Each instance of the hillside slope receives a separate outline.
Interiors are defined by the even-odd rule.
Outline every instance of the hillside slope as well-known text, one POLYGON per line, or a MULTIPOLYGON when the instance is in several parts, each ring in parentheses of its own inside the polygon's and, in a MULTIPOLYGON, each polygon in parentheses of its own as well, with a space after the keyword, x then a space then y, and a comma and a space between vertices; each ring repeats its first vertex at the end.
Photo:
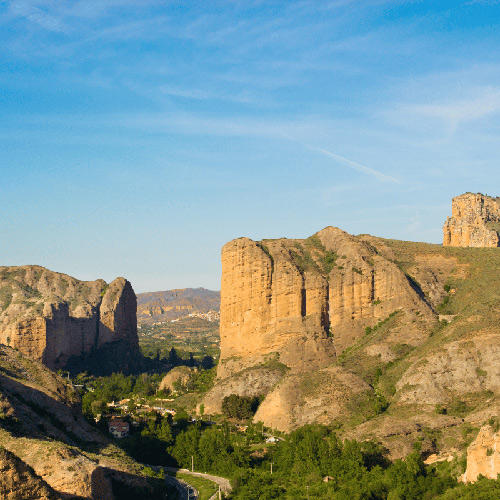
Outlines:
MULTIPOLYGON (((137 295, 137 319, 140 324, 148 325, 160 322, 165 322, 184 317, 190 314, 202 314, 211 311, 218 312, 220 308, 220 292, 208 290, 203 288, 187 288, 185 289, 179 289, 155 292, 142 293, 137 295)), ((217 315, 214 315, 214 319, 218 319, 217 315)))
MULTIPOLYGON (((80 399, 70 383, 37 362, 23 357, 19 352, 0 345, 0 447, 11 452, 0 456, 0 461, 5 458, 4 468, 13 477, 23 473, 40 491, 40 498, 61 498, 71 498, 101 500, 117 500, 116 491, 128 490, 146 498, 153 498, 153 489, 141 473, 142 467, 127 456, 108 439, 86 422, 81 415, 80 399), (36 476, 44 480, 51 488, 46 489, 36 476), (12 458, 13 453, 18 459, 12 458)), ((10 483, 6 482, 6 476, 2 476, 1 487, 8 490, 10 483)))

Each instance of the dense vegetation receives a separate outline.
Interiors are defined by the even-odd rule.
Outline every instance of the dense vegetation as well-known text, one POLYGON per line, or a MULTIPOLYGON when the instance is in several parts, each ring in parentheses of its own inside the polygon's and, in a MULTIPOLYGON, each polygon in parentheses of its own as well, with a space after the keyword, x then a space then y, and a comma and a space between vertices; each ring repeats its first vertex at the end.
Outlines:
POLYGON ((259 397, 240 396, 235 394, 231 394, 223 399, 222 406, 222 410, 223 414, 230 418, 235 418, 241 420, 246 420, 252 417, 256 412, 261 401, 259 397))
POLYGON ((170 419, 152 419, 132 436, 122 441, 122 446, 136 458, 147 462, 180 467, 204 471, 231 478, 234 488, 231 498, 235 500, 309 499, 358 500, 492 500, 498 498, 500 491, 500 482, 483 479, 472 485, 460 485, 447 469, 441 470, 424 466, 418 445, 405 460, 389 461, 383 448, 373 442, 341 441, 334 432, 324 427, 307 426, 296 430, 274 445, 255 445, 263 439, 256 426, 250 426, 246 435, 232 431, 228 423, 217 426, 199 422, 191 424, 181 418, 172 424, 170 419))

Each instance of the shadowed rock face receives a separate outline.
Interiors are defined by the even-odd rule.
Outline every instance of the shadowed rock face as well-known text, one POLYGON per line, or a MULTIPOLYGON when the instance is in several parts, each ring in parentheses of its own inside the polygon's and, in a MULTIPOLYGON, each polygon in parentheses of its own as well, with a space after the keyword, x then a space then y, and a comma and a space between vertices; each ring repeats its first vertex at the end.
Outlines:
POLYGON ((60 376, 38 362, 24 357, 19 352, 0 344, 0 449, 0 498, 16 500, 59 500, 68 498, 82 500, 112 500, 124 498, 153 498, 152 487, 139 471, 143 468, 117 447, 102 433, 88 423, 82 415, 80 397, 70 381, 60 376))
POLYGON ((443 227, 443 246, 476 247, 496 247, 500 246, 500 200, 480 194, 466 193, 466 194, 452 198, 452 216, 448 217, 443 227))
POLYGON ((65 367, 70 359, 82 359, 105 348, 109 351, 112 346, 127 354, 127 359, 124 359, 122 369, 127 369, 127 365, 139 356, 136 316, 136 296, 129 282, 123 278, 118 278, 108 285, 102 280, 87 282, 77 280, 67 275, 53 272, 39 266, 24 266, 20 267, 0 267, 0 342, 15 348, 29 358, 39 361, 54 370, 65 367))
POLYGON ((337 355, 363 335, 365 326, 372 326, 395 310, 404 308, 420 311, 422 315, 431 317, 433 312, 423 295, 395 264, 382 256, 368 243, 337 228, 328 227, 307 240, 269 240, 255 242, 247 238, 241 238, 227 243, 222 250, 221 315, 221 360, 217 377, 223 378, 249 367, 263 363, 271 353, 278 353, 280 362, 297 371, 307 371, 329 365, 337 355))

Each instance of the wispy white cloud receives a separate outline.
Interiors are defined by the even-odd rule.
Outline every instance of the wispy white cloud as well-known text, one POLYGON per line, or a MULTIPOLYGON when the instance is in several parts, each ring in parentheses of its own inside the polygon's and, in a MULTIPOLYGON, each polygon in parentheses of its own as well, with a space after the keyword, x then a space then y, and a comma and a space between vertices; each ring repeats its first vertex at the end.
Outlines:
POLYGON ((212 100, 217 101, 224 101, 236 103, 257 104, 256 103, 269 105, 270 104, 269 100, 265 101, 257 97, 253 92, 245 91, 241 91, 237 93, 223 92, 194 88, 189 88, 166 86, 162 86, 158 89, 163 93, 170 96, 188 99, 204 101, 212 100))
POLYGON ((458 98, 444 103, 420 104, 401 107, 401 111, 408 114, 420 115, 440 119, 446 122, 455 130, 461 125, 467 122, 480 119, 500 112, 500 88, 487 87, 489 88, 476 88, 470 91, 473 97, 462 99, 458 98))
POLYGON ((46 3, 44 6, 43 2, 30 0, 13 0, 9 5, 9 12, 11 16, 24 18, 38 26, 49 31, 60 32, 66 32, 69 28, 64 21, 62 21, 60 17, 52 14, 53 6, 52 2, 46 3))
POLYGON ((399 137, 409 145, 421 148, 439 149, 448 148, 451 143, 457 144, 453 151, 461 150, 467 143, 479 143, 482 139, 486 140, 497 133, 500 110, 500 64, 477 64, 472 65, 465 61, 452 70, 432 72, 419 77, 405 76, 388 83, 386 97, 370 110, 380 123, 395 137, 399 137))

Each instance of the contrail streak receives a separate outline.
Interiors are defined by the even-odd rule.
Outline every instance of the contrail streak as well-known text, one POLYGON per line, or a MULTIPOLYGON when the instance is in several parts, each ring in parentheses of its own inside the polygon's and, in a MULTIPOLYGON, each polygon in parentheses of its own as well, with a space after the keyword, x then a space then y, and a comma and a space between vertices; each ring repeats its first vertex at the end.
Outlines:
POLYGON ((351 168, 358 171, 375 177, 380 180, 384 182, 391 182, 401 184, 401 181, 395 178, 382 173, 374 169, 365 166, 334 153, 324 149, 312 146, 307 144, 307 146, 311 149, 345 164, 351 168))

